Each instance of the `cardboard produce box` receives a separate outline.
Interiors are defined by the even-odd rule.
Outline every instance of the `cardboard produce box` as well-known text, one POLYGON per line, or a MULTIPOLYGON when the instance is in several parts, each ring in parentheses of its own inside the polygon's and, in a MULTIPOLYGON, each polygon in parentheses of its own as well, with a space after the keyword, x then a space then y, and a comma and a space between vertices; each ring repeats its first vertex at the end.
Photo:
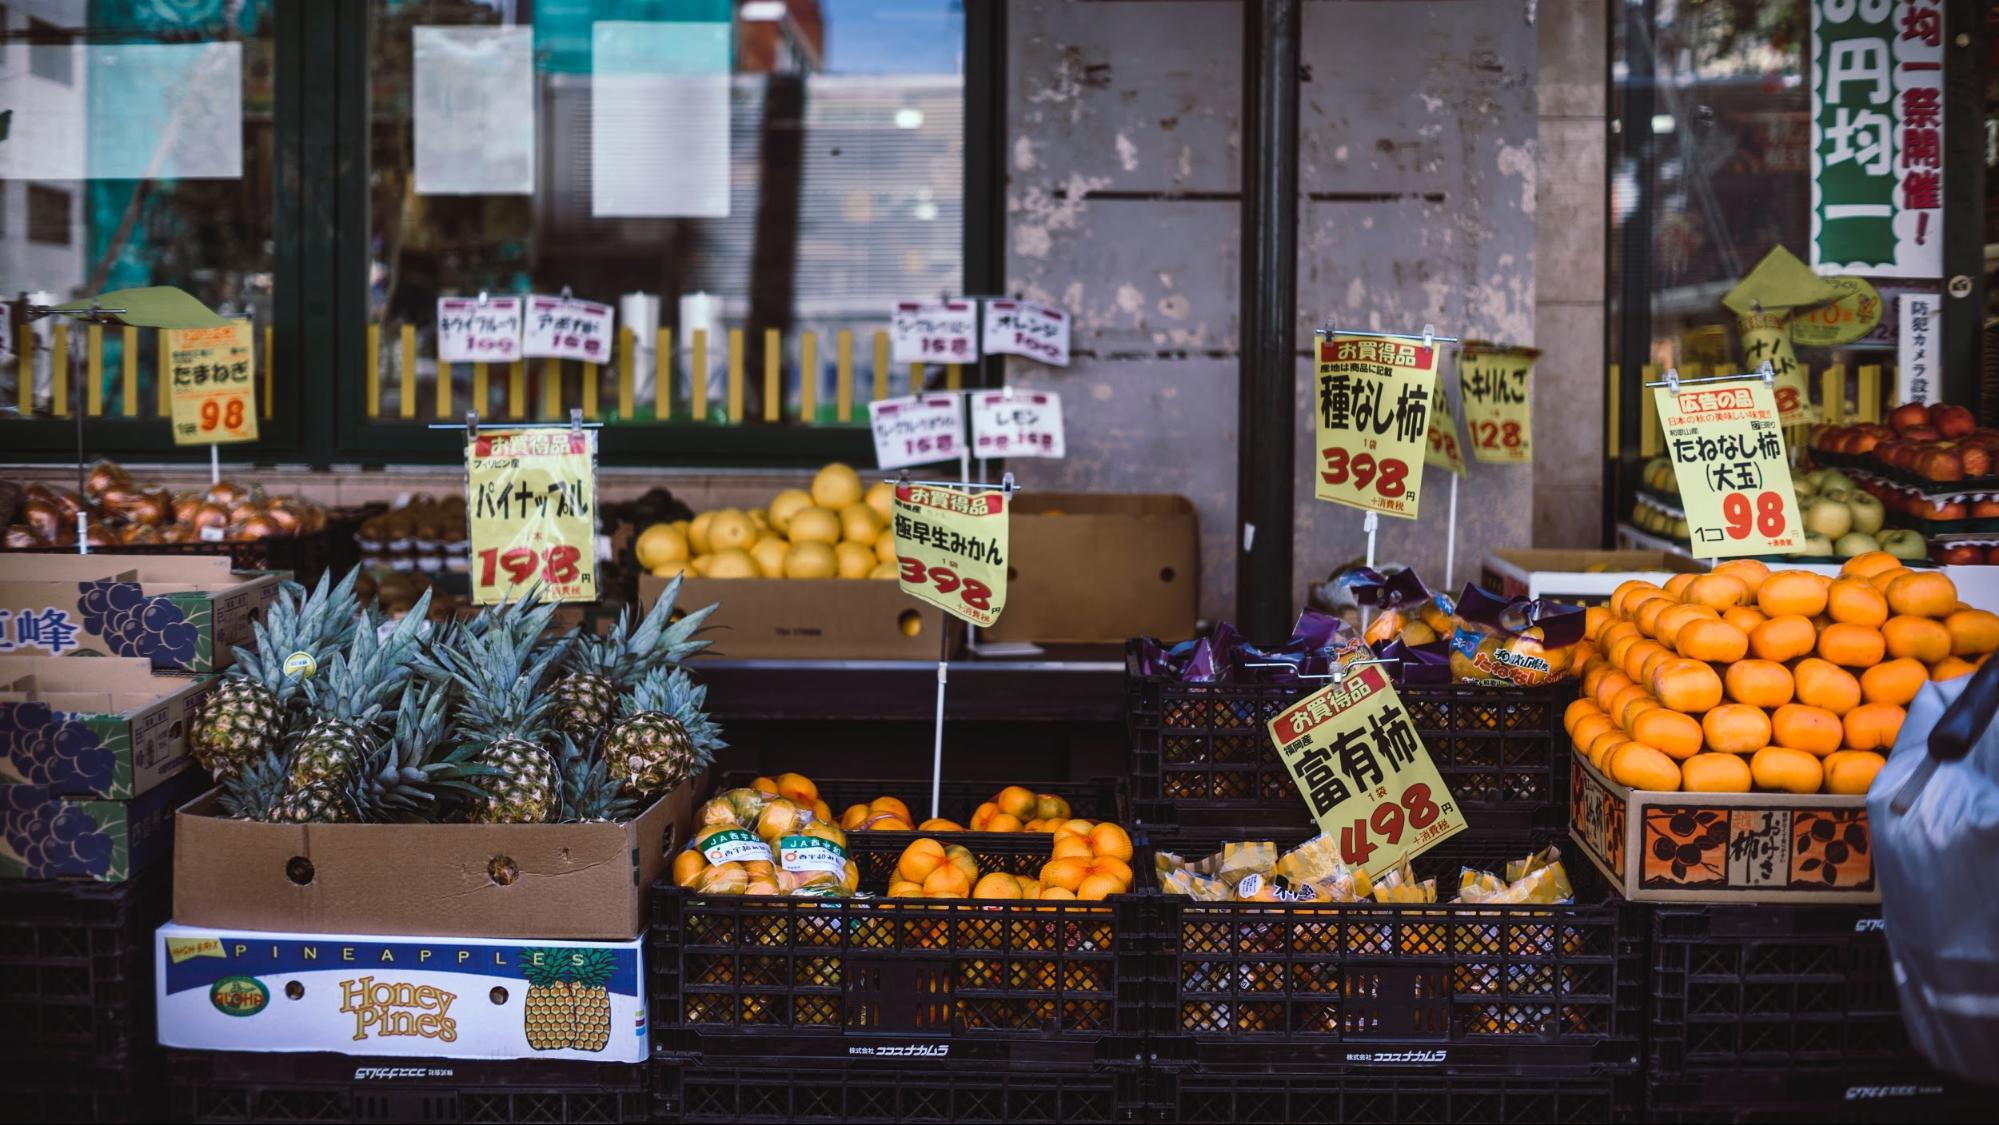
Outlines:
POLYGON ((220 671, 234 662, 231 646, 251 643, 251 626, 278 596, 280 578, 273 573, 231 571, 229 558, 218 556, 148 556, 19 554, 0 556, 0 652, 62 656, 81 653, 147 658, 156 671, 203 673, 220 671))
POLYGON ((47 787, 62 795, 128 799, 144 793, 191 766, 187 734, 217 678, 155 675, 144 658, 75 659, 0 655, 0 784, 26 783, 47 787))
POLYGON ((334 933, 279 933, 196 926, 174 921, 155 933, 157 1040, 166 1047, 223 1051, 294 1052, 327 1051, 352 1055, 495 1059, 527 1058, 626 1063, 644 1062, 649 1052, 640 942, 588 943, 334 933))
POLYGON ((994 641, 1117 644, 1132 636, 1185 637, 1195 633, 1200 579, 1199 526, 1191 501, 1171 494, 1043 493, 1028 491, 1017 495, 1012 506, 1007 605, 999 621, 980 635, 994 641))
POLYGON ((1606 601, 1619 584, 1636 579, 1661 585, 1678 573, 1705 573, 1707 564, 1672 552, 1640 550, 1572 550, 1516 549, 1490 552, 1485 558, 1479 585, 1487 590, 1507 597, 1548 598, 1571 603, 1594 604, 1606 601))
MULTIPOLYGON (((720 608, 708 620, 701 636, 714 644, 695 658, 849 659, 935 660, 939 650, 937 613, 902 592, 899 582, 883 580, 810 579, 707 579, 688 576, 679 591, 676 608, 687 611, 720 602, 720 608)), ((649 609, 671 580, 647 574, 640 577, 639 594, 642 607, 649 609)), ((954 620, 949 627, 954 637, 959 630, 954 620)))
POLYGON ((188 770, 128 801, 66 795, 50 787, 30 784, 0 785, 0 879, 87 879, 102 882, 123 882, 165 861, 171 853, 176 809, 208 786, 207 777, 198 770, 188 770))
POLYGON ((645 926, 644 889, 666 871, 671 853, 687 838, 702 778, 687 781, 629 821, 555 824, 276 824, 227 818, 220 813, 215 790, 182 807, 176 819, 174 919, 185 925, 221 929, 621 941, 637 936, 645 926))
POLYGON ((1880 902, 1864 795, 1636 791, 1615 782, 1579 755, 1571 755, 1571 834, 1622 897, 1637 901, 1684 902, 1851 903, 1880 902))

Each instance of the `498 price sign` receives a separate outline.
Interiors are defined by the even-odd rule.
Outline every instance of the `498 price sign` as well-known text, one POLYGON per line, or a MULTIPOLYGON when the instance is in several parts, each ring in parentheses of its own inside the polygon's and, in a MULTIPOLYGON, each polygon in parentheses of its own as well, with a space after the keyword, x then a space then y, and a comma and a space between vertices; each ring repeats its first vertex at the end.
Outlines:
POLYGON ((475 604, 516 600, 538 585, 542 598, 559 602, 597 600, 595 442, 594 431, 553 428, 525 430, 481 430, 467 445, 468 503, 472 556, 472 583, 475 604))
POLYGON ((905 593, 981 628, 997 622, 1006 601, 1008 534, 1007 493, 998 490, 975 492, 903 483, 895 489, 892 527, 901 587, 905 593))
POLYGON ((1655 401, 1681 494, 1694 555, 1710 558, 1797 552, 1804 546, 1804 534, 1790 474, 1776 393, 1759 378, 1724 384, 1655 388, 1655 401))
POLYGON ((1408 519, 1417 519, 1420 481, 1429 432, 1430 400, 1436 389, 1437 346, 1394 338, 1334 333, 1317 340, 1315 496, 1319 499, 1408 519))
POLYGON ((1304 698, 1269 722, 1270 735, 1321 830, 1338 841, 1342 861, 1377 875, 1468 827, 1388 679, 1379 666, 1363 666, 1342 680, 1304 698))

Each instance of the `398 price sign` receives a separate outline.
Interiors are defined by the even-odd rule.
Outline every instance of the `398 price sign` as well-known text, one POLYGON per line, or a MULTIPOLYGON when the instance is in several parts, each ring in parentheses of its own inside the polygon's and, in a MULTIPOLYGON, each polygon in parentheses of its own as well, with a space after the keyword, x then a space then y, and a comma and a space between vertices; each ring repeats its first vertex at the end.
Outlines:
POLYGON ((1322 831, 1338 840, 1343 860, 1375 875, 1465 829, 1465 820, 1381 667, 1364 666, 1293 705, 1268 723, 1270 736, 1322 831))
POLYGON ((1408 519, 1417 519, 1421 471, 1431 430, 1431 403, 1436 391, 1437 346, 1409 338, 1333 333, 1317 338, 1315 497, 1320 499, 1408 519))
POLYGON ((981 628, 997 621, 1005 606, 1009 541, 1008 493, 999 490, 973 491, 946 487, 904 483, 896 487, 892 508, 892 526, 901 588, 905 593, 981 628))

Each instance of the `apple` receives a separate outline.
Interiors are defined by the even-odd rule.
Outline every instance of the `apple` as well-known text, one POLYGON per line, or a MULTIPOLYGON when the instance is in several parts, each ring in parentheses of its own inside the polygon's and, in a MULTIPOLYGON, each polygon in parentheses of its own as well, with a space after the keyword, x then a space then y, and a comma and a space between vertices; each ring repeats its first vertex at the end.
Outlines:
POLYGON ((1981 547, 1968 545, 1954 545, 1941 548, 1937 560, 1946 565, 1979 565, 1983 563, 1986 553, 1981 547))
POLYGON ((1992 456, 1989 450, 1979 445, 1962 445, 1956 451, 1960 460, 1965 477, 1974 478, 1986 476, 1992 471, 1992 456))
POLYGON ((1941 432, 1934 427, 1926 424, 1921 424, 1901 431, 1903 438, 1912 441, 1931 441, 1940 440, 1942 436, 1941 432))
POLYGON ((1858 454, 1865 454, 1875 449, 1882 440, 1881 436, 1872 432, 1857 433, 1850 436, 1845 447, 1846 452, 1858 454))
POLYGON ((1834 553, 1839 556, 1850 558, 1880 549, 1880 545, 1873 535, 1855 531, 1841 536, 1834 542, 1834 553))
POLYGON ((1917 467, 1918 474, 1932 481, 1945 482, 1962 480, 1965 474, 1962 459, 1958 453, 1949 449, 1933 448, 1922 455, 1917 467))
POLYGON ((1892 411, 1888 419, 1889 423, 1897 433, 1906 433, 1910 427, 1927 425, 1929 415, 1924 405, 1920 403, 1905 403, 1892 411))
POLYGON ((1976 419, 1964 405, 1946 404, 1932 409, 1931 424, 1947 437, 1955 438, 1967 436, 1977 429, 1976 419))
POLYGON ((1999 545, 1993 545, 1987 548, 1986 557, 1986 563, 1989 565, 1999 565, 1999 545))
POLYGON ((1824 490, 1819 494, 1821 498, 1842 503, 1848 502, 1857 493, 1845 487, 1824 490))
POLYGON ((1929 519, 1939 521, 1951 521, 1969 518, 1968 505, 1961 501, 1953 501, 1940 504, 1934 504, 1924 500, 1925 516, 1929 519))
POLYGON ((1885 508, 1881 501, 1874 496, 1862 491, 1848 498, 1847 504, 1852 514, 1852 526, 1854 532, 1872 535, 1879 532, 1885 521, 1885 508))
POLYGON ((1671 521, 1670 528, 1670 536, 1679 541, 1690 541, 1690 524, 1685 518, 1676 518, 1671 521))
POLYGON ((1806 536, 1804 545, 1798 553, 1805 556, 1820 557, 1831 557, 1833 553, 1833 542, 1823 534, 1811 533, 1806 536))
POLYGON ((1973 502, 1970 507, 1969 513, 1972 518, 1992 518, 1999 517, 1999 499, 1984 499, 1973 502))
POLYGON ((1818 486, 1811 478, 1811 474, 1808 473, 1802 476, 1794 477, 1793 481, 1794 489, 1801 497, 1815 496, 1819 491, 1818 486))
POLYGON ((1806 531, 1830 541, 1846 534, 1851 530, 1853 521, 1852 514, 1846 504, 1826 497, 1821 497, 1814 500, 1804 511, 1803 520, 1806 531))
POLYGON ((1879 545, 1880 549, 1898 558, 1906 560, 1923 559, 1927 553, 1927 546, 1921 534, 1913 530, 1897 528, 1883 532, 1879 537, 1879 545))

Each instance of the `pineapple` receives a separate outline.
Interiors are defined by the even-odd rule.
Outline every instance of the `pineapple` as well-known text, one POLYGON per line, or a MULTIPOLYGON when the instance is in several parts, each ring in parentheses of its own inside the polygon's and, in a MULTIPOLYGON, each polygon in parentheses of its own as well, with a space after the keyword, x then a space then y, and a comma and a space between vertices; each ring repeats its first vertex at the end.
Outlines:
POLYGON ((412 675, 411 661, 419 643, 431 594, 428 589, 384 640, 365 622, 355 631, 346 652, 335 652, 326 673, 307 684, 307 696, 314 708, 315 720, 299 737, 293 749, 290 768, 291 788, 298 791, 314 785, 341 785, 351 780, 378 745, 382 707, 405 692, 412 675))
POLYGON ((206 700, 189 733, 190 752, 217 782, 227 782, 251 761, 276 748, 290 724, 291 704, 301 693, 310 673, 298 666, 287 667, 299 653, 308 659, 299 663, 317 667, 333 651, 347 644, 354 626, 357 567, 329 588, 331 573, 324 574, 310 596, 299 586, 288 582, 264 620, 253 623, 254 651, 236 647, 236 661, 206 700))
POLYGON ((456 630, 448 646, 431 646, 429 675, 447 677, 461 697, 454 719, 475 749, 470 760, 484 769, 474 782, 482 794, 470 803, 471 820, 483 823, 537 823, 551 821, 560 811, 560 793, 555 764, 545 747, 550 739, 549 715, 553 702, 541 685, 563 651, 563 644, 538 645, 555 605, 536 606, 529 601, 490 610, 485 626, 456 630))
POLYGON ((276 749, 270 749, 245 761, 239 769, 223 781, 220 802, 224 812, 233 818, 253 820, 275 820, 278 808, 285 795, 288 779, 285 755, 276 749))
POLYGON ((536 1050, 555 1050, 569 1047, 575 1038, 575 1017, 569 982, 561 977, 556 967, 559 959, 566 957, 562 951, 551 949, 522 949, 518 955, 518 963, 528 984, 523 1003, 523 1031, 529 1046, 536 1050))
POLYGON ((592 949, 581 954, 582 964, 572 970, 576 977, 571 984, 573 1007, 571 1046, 579 1050, 601 1052, 607 1046, 611 1033, 611 1005, 607 985, 614 971, 614 959, 610 950, 592 949))
POLYGON ((563 747, 560 762, 562 793, 559 820, 563 822, 616 821, 627 819, 639 811, 637 801, 625 794, 619 780, 611 776, 601 754, 581 749, 566 733, 559 736, 563 747))
POLYGON ((708 767, 716 750, 725 747, 717 725, 701 710, 707 688, 695 685, 685 669, 656 667, 623 699, 622 716, 604 736, 603 752, 610 775, 620 780, 627 792, 645 800, 663 794, 708 767))
POLYGON ((357 796, 349 784, 343 784, 343 780, 312 781, 302 786, 291 787, 277 803, 269 817, 272 821, 295 823, 351 823, 360 820, 357 796))
POLYGON ((551 686, 557 728, 586 746, 616 717, 619 698, 655 667, 679 663, 707 646, 709 642, 689 640, 715 607, 700 609, 669 625, 680 582, 676 577, 633 632, 629 609, 622 611, 615 626, 605 637, 579 636, 562 663, 562 673, 551 686))
POLYGON ((353 785, 355 804, 364 821, 428 822, 447 819, 443 814, 446 807, 484 797, 477 780, 494 772, 472 761, 473 748, 460 747, 445 751, 449 741, 448 723, 449 693, 436 685, 419 683, 411 688, 397 713, 394 736, 365 763, 353 785))

